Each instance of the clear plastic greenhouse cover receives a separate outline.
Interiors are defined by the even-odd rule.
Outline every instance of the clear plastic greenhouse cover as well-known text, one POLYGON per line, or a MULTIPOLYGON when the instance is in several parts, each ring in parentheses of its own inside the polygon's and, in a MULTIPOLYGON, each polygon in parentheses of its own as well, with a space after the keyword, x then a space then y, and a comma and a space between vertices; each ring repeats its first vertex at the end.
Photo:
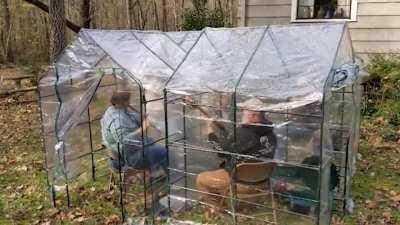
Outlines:
MULTIPOLYGON (((41 89, 58 92, 61 103, 56 125, 57 135, 62 140, 69 129, 77 123, 80 115, 87 106, 101 79, 101 75, 96 70, 100 67, 118 67, 126 70, 126 78, 140 83, 146 91, 153 92, 155 96, 160 96, 164 88, 171 92, 181 93, 190 92, 228 92, 276 100, 288 107, 291 101, 294 107, 321 100, 324 92, 324 86, 335 66, 335 61, 346 61, 337 56, 350 60, 344 63, 352 64, 352 57, 338 52, 341 41, 349 41, 341 37, 347 32, 345 23, 275 26, 248 28, 207 28, 198 32, 171 32, 120 30, 82 30, 76 39, 63 53, 56 62, 54 72, 43 78, 40 82, 41 89), (72 79, 80 85, 68 86, 72 79)), ((281 104, 269 105, 267 109, 279 109, 281 104)), ((353 80, 350 76, 346 80, 353 80)))
MULTIPOLYGON (((159 125, 162 134, 167 127, 163 127, 173 117, 183 116, 172 109, 165 119, 168 103, 160 100, 169 96, 180 97, 202 93, 215 93, 219 95, 239 97, 233 103, 243 110, 241 103, 247 102, 246 109, 270 112, 283 112, 293 110, 295 116, 296 108, 307 108, 312 102, 315 107, 309 110, 317 118, 314 122, 323 124, 316 133, 324 131, 320 141, 323 145, 332 145, 330 135, 323 117, 341 106, 330 104, 338 97, 330 92, 336 89, 346 88, 357 81, 357 67, 354 63, 354 56, 346 23, 325 23, 323 24, 275 25, 260 27, 222 28, 206 28, 201 31, 173 32, 122 30, 95 30, 83 29, 57 59, 52 70, 40 80, 39 84, 47 161, 55 165, 55 170, 50 172, 53 181, 61 180, 67 181, 75 177, 67 172, 74 164, 65 165, 66 158, 75 158, 86 149, 74 146, 74 141, 68 140, 73 130, 79 127, 82 121, 91 121, 88 108, 104 80, 105 74, 112 74, 115 78, 113 85, 129 90, 131 84, 140 87, 133 90, 140 92, 139 105, 144 99, 149 104, 147 113, 151 122, 159 125), (249 103, 253 97, 260 100, 249 103), (326 112, 320 111, 327 104, 326 112)), ((286 126, 277 124, 274 131, 280 139, 279 133, 286 126)), ((301 121, 292 125, 291 131, 300 131, 301 125, 301 121)), ((92 141, 79 136, 82 146, 92 141)), ((357 124, 351 117, 349 124, 357 124)), ((168 127, 167 133, 171 131, 174 124, 168 127)), ((173 225, 180 222, 168 221, 173 225)), ((329 202, 321 197, 321 202, 329 202)), ((357 130, 355 125, 351 128, 357 130)))

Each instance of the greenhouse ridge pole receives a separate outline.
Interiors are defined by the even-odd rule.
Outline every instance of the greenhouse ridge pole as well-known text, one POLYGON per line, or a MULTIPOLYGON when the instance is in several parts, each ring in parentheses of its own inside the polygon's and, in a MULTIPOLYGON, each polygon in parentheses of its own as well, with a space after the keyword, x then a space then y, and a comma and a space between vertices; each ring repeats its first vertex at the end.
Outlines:
POLYGON ((179 46, 184 42, 189 34, 189 32, 185 32, 184 36, 183 36, 182 40, 177 43, 179 46))
MULTIPOLYGON (((180 44, 182 43, 178 43, 173 40, 169 35, 164 32, 160 33, 165 36, 166 36, 166 38, 170 40, 175 45, 184 52, 186 53, 186 51, 180 44)), ((183 41, 181 42, 183 42, 188 34, 189 33, 186 33, 183 39, 182 39, 183 41)))
POLYGON ((191 52, 197 44, 202 36, 205 32, 205 29, 203 29, 200 34, 197 38, 195 42, 191 47, 186 53, 186 54, 182 60, 178 65, 173 71, 173 72, 166 82, 165 85, 166 87, 169 83, 171 79, 172 81, 172 79, 175 75, 178 70, 186 60, 191 52))
POLYGON ((266 34, 269 30, 269 26, 268 26, 266 27, 265 27, 262 35, 258 41, 256 46, 252 53, 240 75, 238 80, 235 85, 235 94, 236 96, 237 89, 245 73, 246 73, 249 66, 258 50, 266 34))
POLYGON ((268 33, 274 48, 275 48, 276 52, 277 51, 279 59, 282 63, 285 71, 288 77, 290 77, 290 75, 289 71, 287 67, 287 65, 283 58, 282 54, 278 47, 277 47, 275 42, 275 38, 273 34, 269 29, 268 32, 268 33))
POLYGON ((126 72, 127 72, 128 77, 129 77, 135 81, 135 83, 141 87, 143 87, 142 83, 136 78, 134 74, 131 73, 128 69, 123 66, 116 60, 112 57, 111 56, 107 51, 98 44, 97 43, 91 36, 90 33, 87 33, 87 36, 92 40, 95 45, 99 48, 107 55, 111 58, 113 62, 126 72))
POLYGON ((169 68, 173 71, 174 70, 173 66, 172 66, 167 62, 163 59, 155 52, 149 47, 141 40, 138 38, 136 34, 133 31, 129 32, 133 35, 136 40, 140 43, 157 58, 162 62, 169 68))
MULTIPOLYGON (((228 64, 224 58, 222 53, 219 52, 218 49, 209 37, 207 33, 205 33, 205 38, 207 39, 211 46, 222 60, 223 60, 224 64, 228 64)), ((233 69, 229 68, 228 67, 229 73, 233 74, 232 70, 233 69)))

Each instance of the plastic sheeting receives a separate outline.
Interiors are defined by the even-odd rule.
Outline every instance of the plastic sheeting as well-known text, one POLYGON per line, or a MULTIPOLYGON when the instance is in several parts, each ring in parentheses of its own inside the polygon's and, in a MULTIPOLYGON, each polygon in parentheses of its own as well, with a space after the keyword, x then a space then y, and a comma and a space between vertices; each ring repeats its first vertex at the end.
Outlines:
MULTIPOLYGON (((320 225, 329 220, 331 206, 329 180, 335 147, 345 154, 347 150, 342 142, 332 143, 336 136, 345 135, 334 130, 348 125, 347 132, 353 158, 358 141, 358 111, 350 108, 351 104, 359 105, 359 100, 346 93, 359 94, 359 90, 348 91, 357 84, 357 67, 354 63, 350 39, 345 24, 339 23, 276 26, 245 28, 207 28, 201 31, 185 32, 172 32, 117 30, 82 30, 72 44, 66 48, 56 61, 53 70, 39 82, 48 169, 51 183, 56 184, 72 180, 87 170, 89 159, 83 157, 93 153, 95 144, 101 143, 94 128, 109 102, 110 93, 115 90, 127 91, 134 97, 132 104, 139 108, 144 105, 144 112, 156 128, 145 133, 154 140, 161 141, 169 134, 170 159, 171 177, 176 183, 171 184, 171 197, 196 201, 196 174, 218 167, 217 153, 206 149, 212 148, 206 141, 204 129, 209 120, 219 120, 227 124, 242 123, 239 111, 247 109, 261 111, 271 120, 277 140, 277 148, 274 159, 283 174, 275 174, 275 180, 296 183, 293 178, 284 174, 312 156, 322 157, 319 165, 305 166, 307 173, 317 174, 314 180, 317 184, 310 192, 312 196, 305 202, 289 200, 311 208, 309 224, 314 224, 317 217, 321 219, 320 225), (213 117, 207 118, 191 108, 184 98, 188 95, 201 105, 210 105, 216 109, 213 117), (196 151, 186 152, 187 148, 194 148, 196 151), (316 196, 317 189, 321 190, 321 194, 316 196), (166 131, 165 122, 169 125, 166 131), (167 98, 163 100, 165 91, 167 98), (168 118, 164 117, 167 110, 168 118)), ((354 163, 354 160, 345 160, 338 163, 345 168, 350 168, 342 162, 354 163)), ((342 185, 349 186, 350 177, 342 185)), ((343 191, 341 197, 349 197, 343 191)))
MULTIPOLYGON (((345 26, 344 24, 320 24, 316 25, 286 26, 275 26, 252 28, 213 29, 207 28, 200 32, 174 32, 170 33, 156 32, 126 31, 82 30, 75 41, 70 45, 56 61, 54 70, 57 80, 51 77, 42 79, 40 87, 56 87, 61 104, 57 120, 57 131, 59 139, 63 139, 67 131, 76 124, 79 116, 87 106, 101 78, 96 69, 107 59, 111 61, 108 66, 124 69, 127 77, 140 85, 154 96, 161 96, 163 89, 173 92, 228 92, 277 100, 288 106, 292 102, 297 106, 321 100, 324 92, 324 85, 330 74, 338 55, 348 56, 339 51, 345 26)), ((270 102, 266 109, 281 108, 278 104, 275 108, 270 102)), ((342 64, 353 62, 348 60, 342 64)))
MULTIPOLYGON (((344 24, 327 24, 329 25, 275 26, 258 28, 216 29, 205 30, 187 58, 178 69, 166 88, 172 91, 236 92, 240 94, 285 101, 286 103, 292 99, 305 99, 310 101, 321 100, 324 90, 324 84, 333 66, 344 29, 344 24)), ((352 63, 351 60, 345 63, 352 63)))

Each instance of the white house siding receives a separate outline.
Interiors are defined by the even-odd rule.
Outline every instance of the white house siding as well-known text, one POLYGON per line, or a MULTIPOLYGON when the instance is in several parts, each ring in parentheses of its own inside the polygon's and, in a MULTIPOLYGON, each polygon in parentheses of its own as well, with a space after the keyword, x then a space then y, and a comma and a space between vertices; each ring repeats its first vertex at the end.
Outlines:
MULTIPOLYGON (((354 49, 357 55, 366 59, 368 55, 375 54, 385 54, 389 53, 396 54, 400 54, 400 0, 358 0, 357 22, 349 22, 350 33, 353 43, 354 49)), ((286 24, 290 23, 291 11, 291 0, 240 0, 239 7, 239 16, 238 14, 239 25, 246 26, 254 26, 272 24, 286 24)))

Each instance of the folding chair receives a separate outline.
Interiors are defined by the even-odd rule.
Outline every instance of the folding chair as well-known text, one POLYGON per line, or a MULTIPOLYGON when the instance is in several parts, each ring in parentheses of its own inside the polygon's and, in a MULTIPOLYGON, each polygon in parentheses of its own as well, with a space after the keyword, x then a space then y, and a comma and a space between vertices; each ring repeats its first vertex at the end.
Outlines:
POLYGON ((272 208, 273 223, 277 225, 277 219, 275 207, 276 207, 273 193, 272 188, 270 184, 270 178, 272 175, 275 165, 275 163, 269 162, 247 162, 238 164, 231 175, 230 196, 236 195, 235 197, 239 200, 244 200, 248 201, 261 199, 264 197, 270 197, 272 208))

